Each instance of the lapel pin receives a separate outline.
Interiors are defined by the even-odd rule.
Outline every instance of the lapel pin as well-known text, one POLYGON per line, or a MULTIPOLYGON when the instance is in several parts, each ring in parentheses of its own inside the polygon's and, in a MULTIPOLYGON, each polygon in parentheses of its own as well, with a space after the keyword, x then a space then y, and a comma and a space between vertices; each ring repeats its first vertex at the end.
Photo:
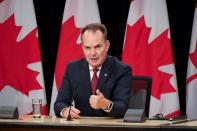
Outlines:
POLYGON ((105 78, 107 75, 108 74, 104 74, 105 78))

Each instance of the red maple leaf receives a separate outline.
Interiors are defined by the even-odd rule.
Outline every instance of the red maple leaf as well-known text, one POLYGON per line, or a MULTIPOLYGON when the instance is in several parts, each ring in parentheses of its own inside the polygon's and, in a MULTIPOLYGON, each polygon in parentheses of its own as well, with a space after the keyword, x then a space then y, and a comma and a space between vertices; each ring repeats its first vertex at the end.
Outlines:
POLYGON ((168 29, 161 34, 149 44, 148 41, 151 29, 151 28, 146 27, 144 19, 144 17, 142 17, 132 26, 127 25, 127 30, 125 43, 122 57, 123 61, 123 62, 128 64, 132 67, 133 71, 133 75, 139 76, 141 75, 150 76, 153 78, 152 87, 152 95, 158 99, 160 99, 161 94, 173 92, 177 92, 176 91, 172 86, 169 81, 169 79, 173 76, 170 74, 159 71, 159 67, 174 63, 173 62, 173 57, 171 49, 171 41, 167 38, 168 33, 168 29))
MULTIPOLYGON (((195 51, 193 53, 189 54, 189 56, 193 65, 194 65, 197 70, 197 42, 196 40, 196 44, 195 51)), ((193 80, 197 78, 197 73, 196 73, 194 74, 193 74, 187 78, 187 84, 193 80)))
POLYGON ((4 86, 9 85, 22 93, 26 95, 28 95, 28 94, 30 90, 41 89, 40 85, 39 84, 36 80, 36 76, 38 75, 38 72, 33 71, 27 68, 28 64, 31 64, 36 62, 40 62, 40 54, 39 49, 38 40, 36 36, 36 29, 34 30, 30 33, 22 40, 16 43, 16 39, 21 29, 21 27, 15 25, 14 19, 14 15, 13 15, 3 23, 0 23, 0 43, 1 41, 0 48, 0 63, 1 61, 0 68, 0 91, 2 90, 4 86))
POLYGON ((193 53, 189 54, 191 60, 196 69, 197 69, 197 42, 196 40, 196 44, 195 51, 193 53))
POLYGON ((55 75, 57 86, 58 90, 59 89, 65 70, 67 64, 72 61, 80 58, 83 57, 83 53, 82 49, 81 44, 77 44, 76 42, 78 38, 80 33, 80 29, 75 26, 74 17, 73 15, 72 17, 67 20, 67 21, 63 23, 61 31, 61 36, 58 51, 57 60, 56 64, 55 75))

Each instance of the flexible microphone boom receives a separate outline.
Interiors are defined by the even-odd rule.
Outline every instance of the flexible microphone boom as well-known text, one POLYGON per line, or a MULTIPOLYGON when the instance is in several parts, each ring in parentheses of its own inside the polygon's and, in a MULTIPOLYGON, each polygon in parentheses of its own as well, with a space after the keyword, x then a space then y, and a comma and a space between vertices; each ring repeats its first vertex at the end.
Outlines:
POLYGON ((67 121, 72 121, 72 117, 70 113, 72 105, 69 107, 69 113, 67 117, 67 121))
POLYGON ((67 117, 67 121, 72 121, 71 111, 71 107, 74 106, 72 104, 74 100, 75 94, 77 90, 77 86, 78 87, 77 85, 74 89, 73 87, 73 92, 71 101, 69 109, 69 112, 67 117))

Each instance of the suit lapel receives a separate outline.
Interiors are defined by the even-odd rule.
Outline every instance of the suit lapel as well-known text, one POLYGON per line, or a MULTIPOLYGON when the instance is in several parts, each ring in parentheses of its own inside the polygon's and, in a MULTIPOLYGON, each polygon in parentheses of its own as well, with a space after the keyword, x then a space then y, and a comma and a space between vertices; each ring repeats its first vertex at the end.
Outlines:
POLYGON ((112 72, 112 64, 113 64, 111 60, 109 59, 112 59, 108 56, 106 61, 105 61, 103 65, 99 76, 98 85, 97 84, 98 89, 102 90, 102 89, 107 81, 110 77, 112 72))
POLYGON ((84 58, 81 64, 83 65, 81 67, 83 68, 81 69, 80 70, 81 73, 79 74, 81 79, 80 80, 81 89, 82 87, 83 89, 82 90, 89 94, 93 93, 92 92, 91 90, 90 77, 89 67, 87 62, 84 58))

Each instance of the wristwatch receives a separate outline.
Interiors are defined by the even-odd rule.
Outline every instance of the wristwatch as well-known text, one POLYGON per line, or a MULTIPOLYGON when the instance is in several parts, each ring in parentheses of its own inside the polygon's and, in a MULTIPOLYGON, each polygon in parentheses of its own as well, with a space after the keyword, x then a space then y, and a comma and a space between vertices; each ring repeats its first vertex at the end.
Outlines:
POLYGON ((112 110, 113 106, 113 102, 112 102, 108 105, 107 109, 104 109, 105 112, 110 112, 112 110))

